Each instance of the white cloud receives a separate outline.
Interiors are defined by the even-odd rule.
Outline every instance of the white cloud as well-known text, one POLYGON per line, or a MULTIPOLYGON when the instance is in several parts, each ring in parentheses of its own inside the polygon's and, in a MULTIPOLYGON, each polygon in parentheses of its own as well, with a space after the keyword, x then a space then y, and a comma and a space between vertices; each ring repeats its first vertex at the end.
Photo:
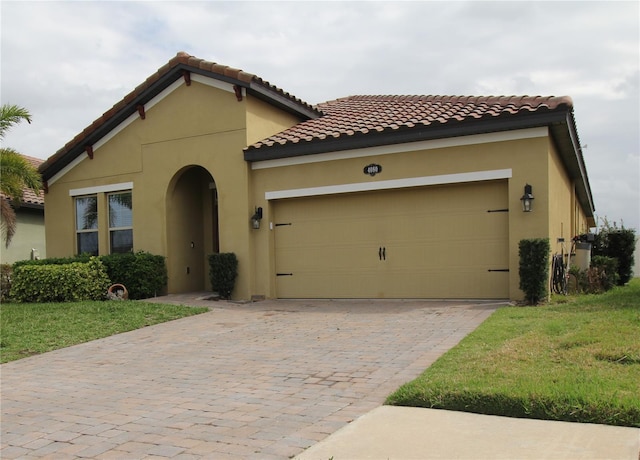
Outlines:
POLYGON ((7 144, 27 154, 44 158, 51 155, 181 50, 199 57, 246 70, 311 103, 354 94, 512 94, 571 95, 581 141, 589 146, 584 153, 598 214, 640 229, 638 207, 640 175, 640 97, 638 92, 640 69, 640 4, 636 2, 459 2, 231 2, 213 1, 17 2, 1 1, 1 100, 26 106, 33 113, 33 124, 18 126, 4 138, 7 144))

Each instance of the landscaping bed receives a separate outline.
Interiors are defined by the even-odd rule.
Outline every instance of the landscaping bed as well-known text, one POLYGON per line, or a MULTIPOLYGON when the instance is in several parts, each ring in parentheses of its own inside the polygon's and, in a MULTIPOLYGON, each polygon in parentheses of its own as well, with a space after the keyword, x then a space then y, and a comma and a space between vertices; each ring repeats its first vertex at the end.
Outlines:
POLYGON ((616 288, 604 294, 554 298, 549 305, 534 307, 507 307, 499 309, 476 330, 438 360, 419 377, 401 387, 387 399, 387 404, 445 409, 505 416, 640 427, 640 279, 635 278, 626 286, 616 288))

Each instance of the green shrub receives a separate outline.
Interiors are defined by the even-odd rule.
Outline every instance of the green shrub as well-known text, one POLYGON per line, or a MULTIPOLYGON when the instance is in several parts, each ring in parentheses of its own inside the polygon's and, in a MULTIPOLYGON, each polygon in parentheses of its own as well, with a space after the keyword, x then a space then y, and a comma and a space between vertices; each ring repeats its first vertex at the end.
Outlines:
MULTIPOLYGON (((115 283, 122 284, 126 287, 130 299, 141 299, 153 297, 163 292, 167 282, 167 271, 164 257, 142 251, 135 253, 128 253, 96 256, 104 264, 108 277, 115 283)), ((14 263, 14 268, 26 265, 64 265, 79 262, 88 262, 92 256, 84 255, 66 258, 50 258, 39 260, 27 260, 14 263)))
POLYGON ((8 300, 10 292, 12 275, 12 266, 9 264, 0 264, 0 302, 4 302, 8 300))
POLYGON ((30 260, 24 260, 18 261, 13 264, 13 269, 26 265, 63 265, 72 263, 77 262, 88 263, 91 257, 95 257, 87 254, 63 258, 50 258, 30 260))
POLYGON ((602 228, 596 233, 592 249, 592 256, 604 256, 617 259, 618 263, 617 270, 618 276, 616 281, 617 285, 623 285, 629 282, 633 275, 634 255, 636 240, 635 229, 627 229, 623 226, 619 228, 615 223, 612 227, 605 218, 602 228))
POLYGON ((219 294, 222 299, 230 299, 234 288, 237 275, 238 260, 234 253, 218 253, 209 256, 209 265, 210 269, 209 274, 212 289, 219 294))
POLYGON ((164 257, 142 251, 134 253, 127 253, 99 256, 105 266, 112 283, 123 284, 126 288, 130 299, 141 299, 154 297, 162 293, 167 283, 167 271, 164 257))
POLYGON ((547 287, 549 274, 549 259, 550 247, 549 240, 545 238, 540 238, 536 239, 524 239, 519 242, 519 274, 520 278, 519 287, 524 292, 527 303, 532 305, 536 305, 546 298, 548 293, 547 287))
POLYGON ((618 280, 617 259, 603 256, 593 256, 589 268, 585 270, 581 270, 573 265, 570 270, 570 274, 575 276, 577 283, 577 293, 594 294, 602 293, 611 289, 617 284, 618 280))
POLYGON ((27 264, 21 265, 15 268, 10 293, 12 300, 19 302, 63 302, 89 300, 100 300, 105 298, 106 291, 111 283, 102 263, 98 258, 92 257, 87 263, 75 262, 67 264, 55 264, 49 265, 27 264))
POLYGON ((629 282, 633 275, 634 255, 636 240, 635 230, 631 229, 621 229, 620 231, 612 232, 608 235, 609 243, 609 256, 618 259, 618 267, 617 271, 619 278, 616 285, 623 285, 629 282))

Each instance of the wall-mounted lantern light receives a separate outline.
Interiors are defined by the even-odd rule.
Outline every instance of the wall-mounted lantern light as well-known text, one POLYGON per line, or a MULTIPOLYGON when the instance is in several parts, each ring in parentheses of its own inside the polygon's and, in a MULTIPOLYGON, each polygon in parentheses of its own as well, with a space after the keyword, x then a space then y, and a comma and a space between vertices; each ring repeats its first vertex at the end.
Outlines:
POLYGON ((526 184, 524 188, 524 193, 521 199, 523 210, 523 212, 531 212, 532 210, 532 206, 534 198, 534 197, 532 193, 532 186, 528 184, 526 184))
POLYGON ((260 222, 263 216, 263 211, 262 207, 257 207, 256 206, 254 215, 251 218, 251 224, 253 229, 259 229, 260 227, 260 222))

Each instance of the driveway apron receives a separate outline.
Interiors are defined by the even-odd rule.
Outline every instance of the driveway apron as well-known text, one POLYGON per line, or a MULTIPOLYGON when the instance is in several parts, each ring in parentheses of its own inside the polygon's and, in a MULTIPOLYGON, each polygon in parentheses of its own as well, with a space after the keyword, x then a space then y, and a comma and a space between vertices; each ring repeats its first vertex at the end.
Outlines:
POLYGON ((210 312, 15 361, 1 366, 1 458, 105 458, 134 459, 145 458, 286 459, 298 454, 360 416, 381 405, 390 392, 415 377, 486 319, 501 304, 488 302, 401 301, 309 301, 283 300, 241 304, 197 300, 193 297, 171 298, 157 298, 159 302, 210 305, 210 312))

